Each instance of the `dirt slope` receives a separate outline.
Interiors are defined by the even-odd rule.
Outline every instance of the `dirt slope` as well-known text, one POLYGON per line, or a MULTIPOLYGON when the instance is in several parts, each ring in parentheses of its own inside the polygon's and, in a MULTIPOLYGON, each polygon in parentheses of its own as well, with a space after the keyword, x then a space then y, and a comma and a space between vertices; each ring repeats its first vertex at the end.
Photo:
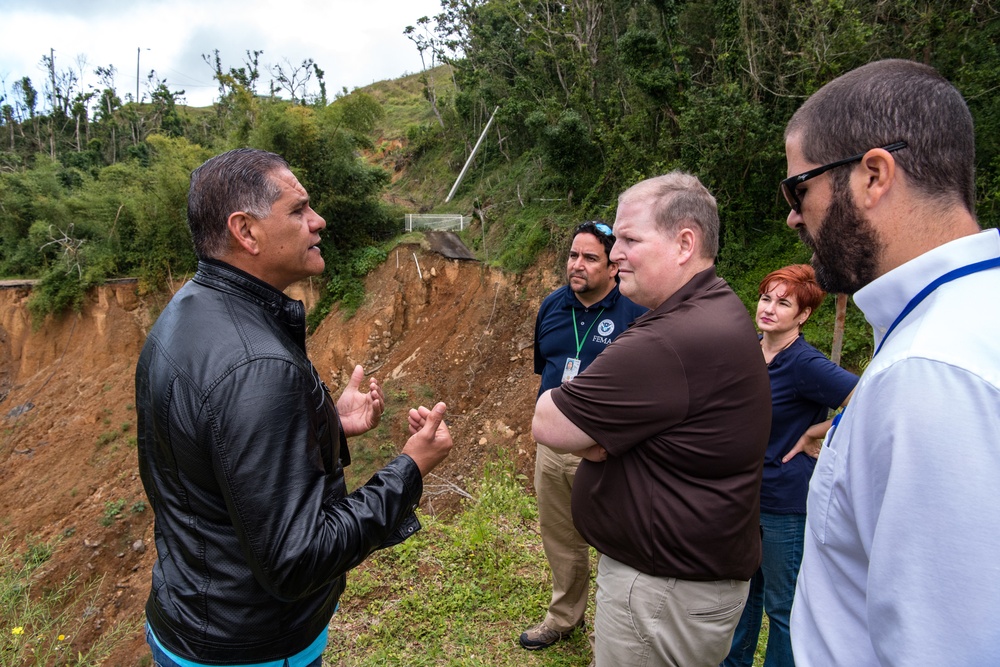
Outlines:
MULTIPOLYGON (((80 314, 50 320, 33 332, 24 307, 30 292, 24 287, 0 289, 0 531, 21 546, 27 538, 43 542, 61 536, 61 542, 39 577, 46 585, 55 585, 72 572, 82 574, 83 583, 103 580, 96 600, 76 615, 66 633, 74 651, 83 649, 118 622, 141 623, 154 553, 151 518, 136 470, 133 371, 146 333, 171 294, 138 297, 134 282, 95 289, 80 314)), ((388 261, 367 278, 367 303, 348 321, 334 311, 308 341, 311 359, 336 394, 357 362, 374 371, 392 397, 428 403, 444 399, 456 447, 425 496, 425 511, 447 512, 457 505, 457 496, 446 491, 448 482, 463 488, 489 458, 510 457, 530 481, 534 452, 529 426, 538 382, 532 371, 533 322, 540 300, 562 281, 561 269, 550 256, 538 269, 518 278, 470 261, 449 260, 416 245, 402 245, 390 253, 388 261)), ((147 653, 138 630, 106 663, 132 667, 147 653)), ((399 449, 405 439, 405 413, 392 414, 387 437, 399 449)), ((301 283, 292 287, 292 295, 311 305, 316 296, 311 284, 301 283)))

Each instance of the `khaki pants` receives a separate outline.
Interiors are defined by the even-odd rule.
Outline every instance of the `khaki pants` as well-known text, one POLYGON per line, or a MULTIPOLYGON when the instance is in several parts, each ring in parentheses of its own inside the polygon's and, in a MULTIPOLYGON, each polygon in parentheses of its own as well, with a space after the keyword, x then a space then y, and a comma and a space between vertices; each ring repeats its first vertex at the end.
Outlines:
POLYGON ((581 458, 570 454, 561 454, 539 443, 537 447, 534 485, 536 492, 540 526, 544 550, 552 574, 553 586, 551 601, 545 619, 546 625, 555 630, 565 632, 577 625, 584 618, 589 594, 590 560, 589 546, 573 525, 571 506, 572 484, 581 458))
POLYGON ((749 591, 749 582, 733 580, 709 581, 690 581, 646 575, 605 555, 599 561, 596 621, 596 667, 717 667, 727 655, 749 591))

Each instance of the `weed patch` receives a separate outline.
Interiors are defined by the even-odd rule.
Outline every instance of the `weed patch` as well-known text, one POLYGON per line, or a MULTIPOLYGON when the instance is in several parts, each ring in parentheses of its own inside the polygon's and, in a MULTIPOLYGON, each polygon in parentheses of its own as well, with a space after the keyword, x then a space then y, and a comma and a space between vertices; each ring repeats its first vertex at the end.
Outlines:
POLYGON ((73 641, 83 622, 85 609, 93 605, 103 583, 101 578, 83 584, 81 592, 75 593, 80 581, 79 575, 70 575, 54 588, 44 587, 36 580, 36 574, 41 565, 50 559, 58 546, 57 542, 41 543, 28 540, 25 551, 19 555, 8 537, 0 540, 0 659, 3 665, 38 667, 49 665, 76 665, 82 667, 95 667, 102 664, 116 645, 139 632, 140 622, 119 623, 103 634, 97 642, 88 647, 75 646, 73 641))
POLYGON ((107 527, 113 524, 121 515, 125 508, 126 502, 124 499, 119 499, 115 501, 106 501, 104 511, 100 521, 100 525, 107 527))

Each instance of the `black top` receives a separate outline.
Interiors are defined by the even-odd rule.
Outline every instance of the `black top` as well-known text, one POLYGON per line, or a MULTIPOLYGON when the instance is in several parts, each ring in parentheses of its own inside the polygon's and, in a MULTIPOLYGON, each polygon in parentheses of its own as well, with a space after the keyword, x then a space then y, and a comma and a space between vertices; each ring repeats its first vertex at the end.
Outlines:
POLYGON ((174 295, 150 332, 136 368, 139 470, 153 512, 157 556, 145 614, 161 644, 180 657, 207 664, 245 664, 283 659, 308 647, 328 624, 345 584, 345 573, 378 548, 418 529, 413 512, 423 489, 418 467, 408 456, 399 456, 356 492, 347 494, 342 467, 350 461, 335 405, 306 355, 304 307, 261 281, 222 262, 201 262, 196 276, 174 295))

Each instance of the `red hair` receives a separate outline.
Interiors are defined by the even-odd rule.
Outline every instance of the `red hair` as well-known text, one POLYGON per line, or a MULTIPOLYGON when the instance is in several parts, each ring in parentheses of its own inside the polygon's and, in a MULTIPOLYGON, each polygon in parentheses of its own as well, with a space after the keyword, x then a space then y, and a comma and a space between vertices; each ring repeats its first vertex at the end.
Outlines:
POLYGON ((798 304, 801 311, 808 307, 812 314, 824 300, 826 294, 816 281, 814 269, 809 264, 797 264, 784 267, 767 274, 759 285, 759 294, 762 295, 777 283, 785 287, 785 294, 793 296, 798 304))

